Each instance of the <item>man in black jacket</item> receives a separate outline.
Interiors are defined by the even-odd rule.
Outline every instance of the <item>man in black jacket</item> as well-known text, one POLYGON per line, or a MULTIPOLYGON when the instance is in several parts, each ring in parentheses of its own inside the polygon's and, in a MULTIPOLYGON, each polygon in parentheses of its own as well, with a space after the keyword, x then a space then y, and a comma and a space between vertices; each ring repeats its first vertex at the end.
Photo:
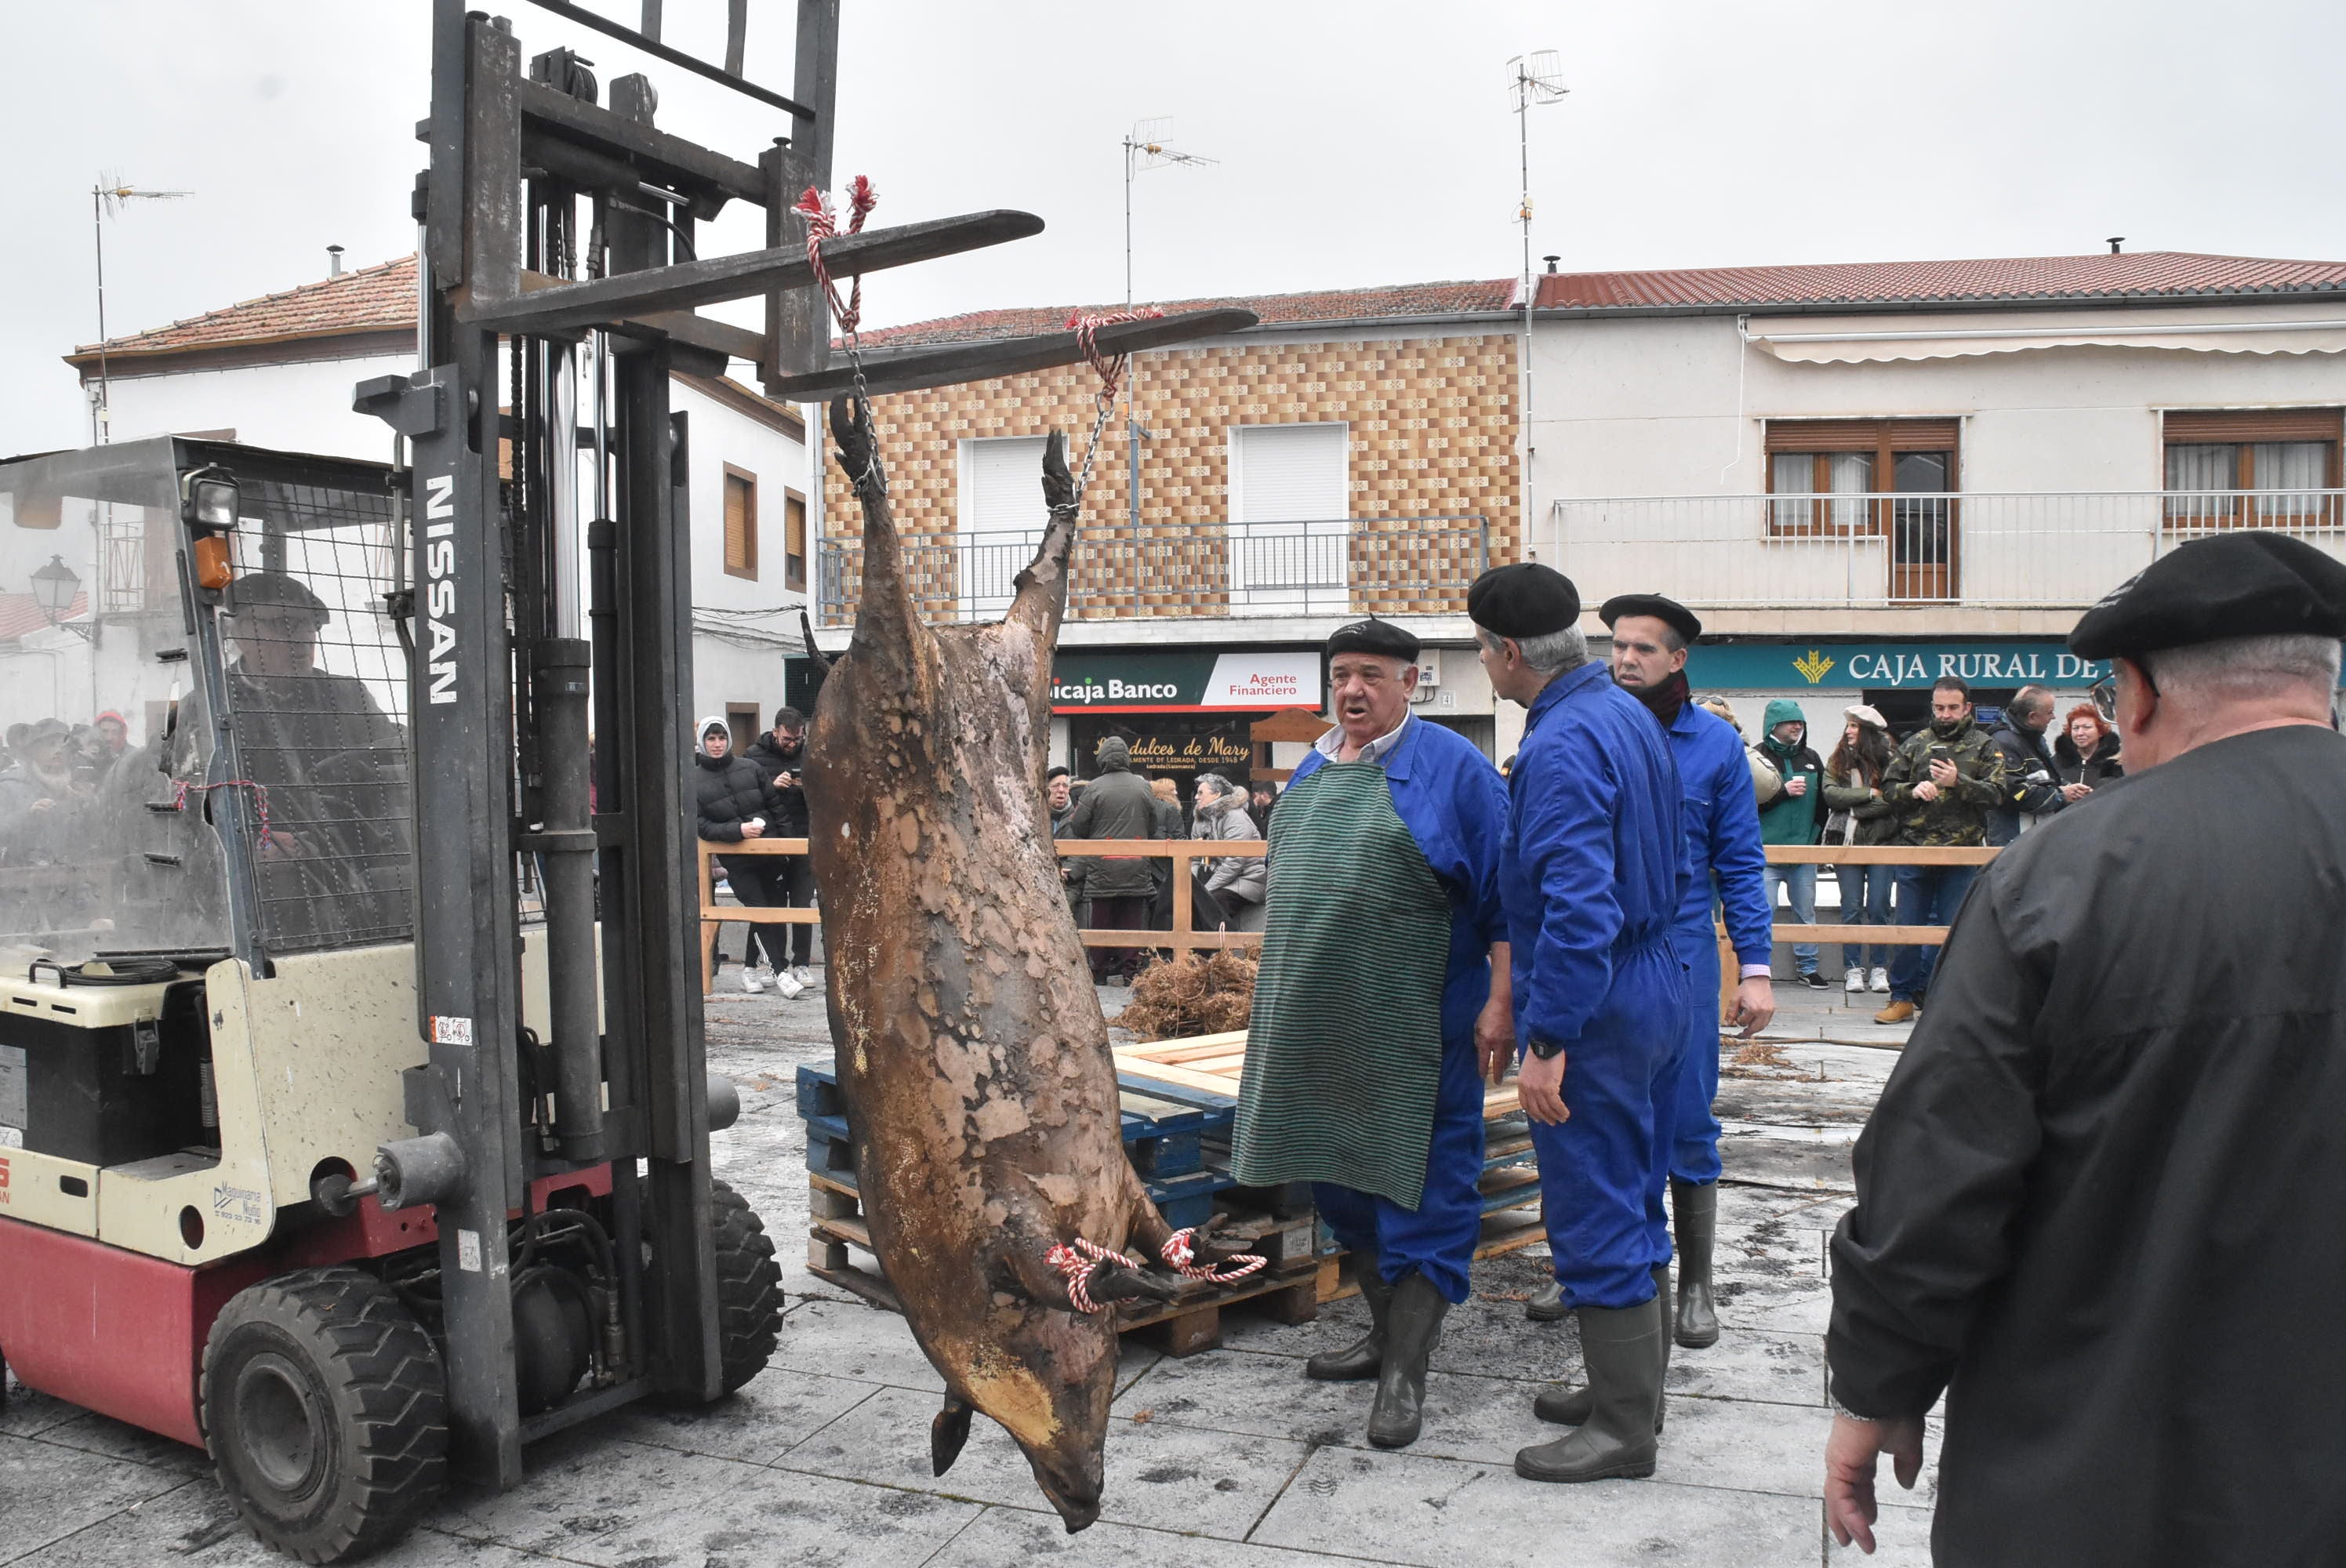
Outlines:
POLYGON ((1991 738, 2004 758, 2003 803, 1985 815, 1986 843, 1994 846, 2009 845, 2020 837, 2024 817, 2039 825, 2089 791, 2063 787, 2045 736, 2054 712, 2053 693, 2040 685, 2021 687, 2004 710, 2006 722, 1992 733, 1991 738))
MULTIPOLYGON (((774 712, 772 730, 762 733, 745 748, 743 756, 760 769, 773 792, 775 814, 770 837, 802 840, 810 830, 802 782, 806 764, 807 724, 804 715, 785 706, 774 712)), ((750 863, 759 867, 770 904, 811 910, 815 905, 816 891, 810 857, 795 855, 781 857, 759 857, 750 863)), ((811 985, 811 962, 815 927, 811 924, 790 925, 790 975, 801 985, 811 985)))
MULTIPOLYGON (((1099 774, 1089 782, 1061 836, 1069 840, 1144 840, 1164 837, 1157 799, 1148 784, 1131 771, 1129 744, 1112 735, 1100 741, 1095 753, 1099 774)), ((1086 857, 1081 873, 1090 902, 1090 920, 1095 930, 1148 930, 1155 880, 1150 860, 1142 856, 1086 857)), ((1096 983, 1128 984, 1143 961, 1141 948, 1094 948, 1089 952, 1096 983)))
POLYGON ((2077 655, 2116 663, 2105 699, 2123 732, 2127 775, 2008 849, 1982 876, 1951 932, 1931 1001, 1855 1149, 1857 1202, 1835 1233, 1828 1361, 1836 1420, 1827 1450, 1826 1518, 1836 1538, 1872 1550, 1876 1457, 1887 1451, 1905 1486, 1919 1474, 1925 1414, 1947 1394, 1932 1554, 1938 1564, 2180 1565, 2346 1563, 2346 1349, 2331 1306, 2346 1293, 2346 740, 2330 728, 2346 609, 2346 567, 2300 540, 2248 531, 2184 544, 2090 610, 2068 639, 2077 655))

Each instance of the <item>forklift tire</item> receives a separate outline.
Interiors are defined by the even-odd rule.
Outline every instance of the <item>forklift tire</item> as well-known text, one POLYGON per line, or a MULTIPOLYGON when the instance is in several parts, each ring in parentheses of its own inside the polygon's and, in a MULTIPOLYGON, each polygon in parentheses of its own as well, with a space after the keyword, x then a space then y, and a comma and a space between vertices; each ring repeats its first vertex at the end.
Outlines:
POLYGON ((430 1337, 383 1282, 353 1268, 293 1271, 252 1286, 230 1299, 213 1324, 204 1358, 199 1405, 203 1431, 221 1490, 263 1543, 311 1563, 335 1563, 372 1551, 402 1535, 436 1498, 445 1481, 448 1435, 442 1359, 430 1337))
POLYGON ((712 1224, 717 1277, 720 1375, 722 1393, 732 1394, 763 1369, 777 1346, 783 1298, 774 1246, 760 1219, 741 1196, 723 1181, 711 1180, 712 1224))

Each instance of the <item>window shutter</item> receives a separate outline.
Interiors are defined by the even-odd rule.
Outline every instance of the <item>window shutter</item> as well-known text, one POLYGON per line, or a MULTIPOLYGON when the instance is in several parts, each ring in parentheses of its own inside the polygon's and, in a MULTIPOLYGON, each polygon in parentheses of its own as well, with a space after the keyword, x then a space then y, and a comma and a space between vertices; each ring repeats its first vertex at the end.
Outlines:
POLYGON ((970 492, 961 497, 959 524, 962 533, 991 535, 1038 534, 1049 522, 1041 485, 1045 437, 1011 437, 972 439, 966 468, 970 492))
POLYGON ((724 569, 728 574, 754 578, 757 571, 755 483, 754 478, 729 467, 724 475, 724 569))
POLYGON ((807 545, 806 537, 807 510, 805 499, 794 493, 785 493, 785 587, 802 590, 805 586, 807 545))
POLYGON ((1953 451, 1957 444, 1959 422, 1953 419, 1902 419, 1894 420, 1864 420, 1768 421, 1764 441, 1768 453, 1877 452, 1886 430, 1891 452, 1953 451))
POLYGON ((2167 412, 2163 419, 2165 441, 2170 443, 2220 443, 2314 441, 2339 442, 2341 435, 2341 410, 2336 407, 2247 411, 2167 412))
POLYGON ((1338 423, 1240 426, 1232 431, 1238 484, 1231 509, 1232 520, 1248 524, 1332 521, 1350 517, 1349 425, 1338 423))

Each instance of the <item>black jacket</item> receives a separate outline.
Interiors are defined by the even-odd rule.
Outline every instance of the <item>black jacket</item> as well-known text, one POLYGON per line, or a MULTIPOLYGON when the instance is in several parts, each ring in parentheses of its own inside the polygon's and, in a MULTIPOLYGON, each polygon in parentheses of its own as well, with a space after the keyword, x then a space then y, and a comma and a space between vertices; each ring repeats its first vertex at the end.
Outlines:
POLYGON ((2302 725, 2233 736, 2113 784, 2021 840, 1987 868, 1963 907, 1933 978, 1930 1003, 1855 1148, 1857 1203, 1835 1232, 1828 1360, 1834 1400, 1866 1417, 1919 1417, 1947 1393, 1933 1543, 1937 1564, 2339 1564, 2346 1555, 2346 1346, 2327 1307, 2346 1292, 2346 737, 2302 725))
MULTIPOLYGON (((1104 772, 1091 780, 1084 790, 1062 836, 1070 840, 1143 840, 1163 837, 1158 801, 1147 781, 1127 769, 1104 772)), ((1087 895, 1095 899, 1151 895, 1155 889, 1154 860, 1141 857, 1084 857, 1082 872, 1087 895)))
POLYGON ((2020 836, 2022 816, 2043 820, 2059 811, 2066 803, 2059 789, 2060 781, 2044 735, 2007 723, 1994 731, 1991 738, 2004 759, 2003 805, 1986 814, 1985 829, 1989 845, 2008 845, 2020 836))
MULTIPOLYGON (((772 779, 786 771, 803 780, 811 750, 811 733, 802 736, 796 753, 785 755, 775 743, 770 729, 760 733, 742 752, 742 756, 760 768, 770 790, 772 779)), ((774 837, 801 838, 807 836, 810 821, 801 782, 774 791, 774 837)))
POLYGON ((2083 783, 2094 789, 2125 775, 2120 760, 2121 738, 2116 733, 2104 734, 2090 757, 2081 758, 2073 740, 2066 731, 2055 741, 2054 757, 2056 774, 2064 783, 2083 783))
POLYGON ((752 817, 765 817, 768 830, 760 837, 783 837, 775 825, 779 809, 770 783, 771 775, 748 756, 729 754, 715 760, 702 753, 695 755, 698 830, 700 839, 719 842, 739 842, 743 839, 742 825, 752 817))

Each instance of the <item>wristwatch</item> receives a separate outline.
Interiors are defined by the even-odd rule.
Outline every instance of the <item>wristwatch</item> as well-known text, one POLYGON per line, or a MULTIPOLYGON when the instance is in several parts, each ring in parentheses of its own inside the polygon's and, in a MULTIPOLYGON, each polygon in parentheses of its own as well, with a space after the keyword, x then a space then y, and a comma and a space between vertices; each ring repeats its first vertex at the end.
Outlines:
POLYGON ((1526 1043, 1526 1047, 1531 1054, 1544 1061, 1553 1059, 1564 1052, 1562 1044, 1545 1041, 1536 1036, 1531 1036, 1526 1043))

